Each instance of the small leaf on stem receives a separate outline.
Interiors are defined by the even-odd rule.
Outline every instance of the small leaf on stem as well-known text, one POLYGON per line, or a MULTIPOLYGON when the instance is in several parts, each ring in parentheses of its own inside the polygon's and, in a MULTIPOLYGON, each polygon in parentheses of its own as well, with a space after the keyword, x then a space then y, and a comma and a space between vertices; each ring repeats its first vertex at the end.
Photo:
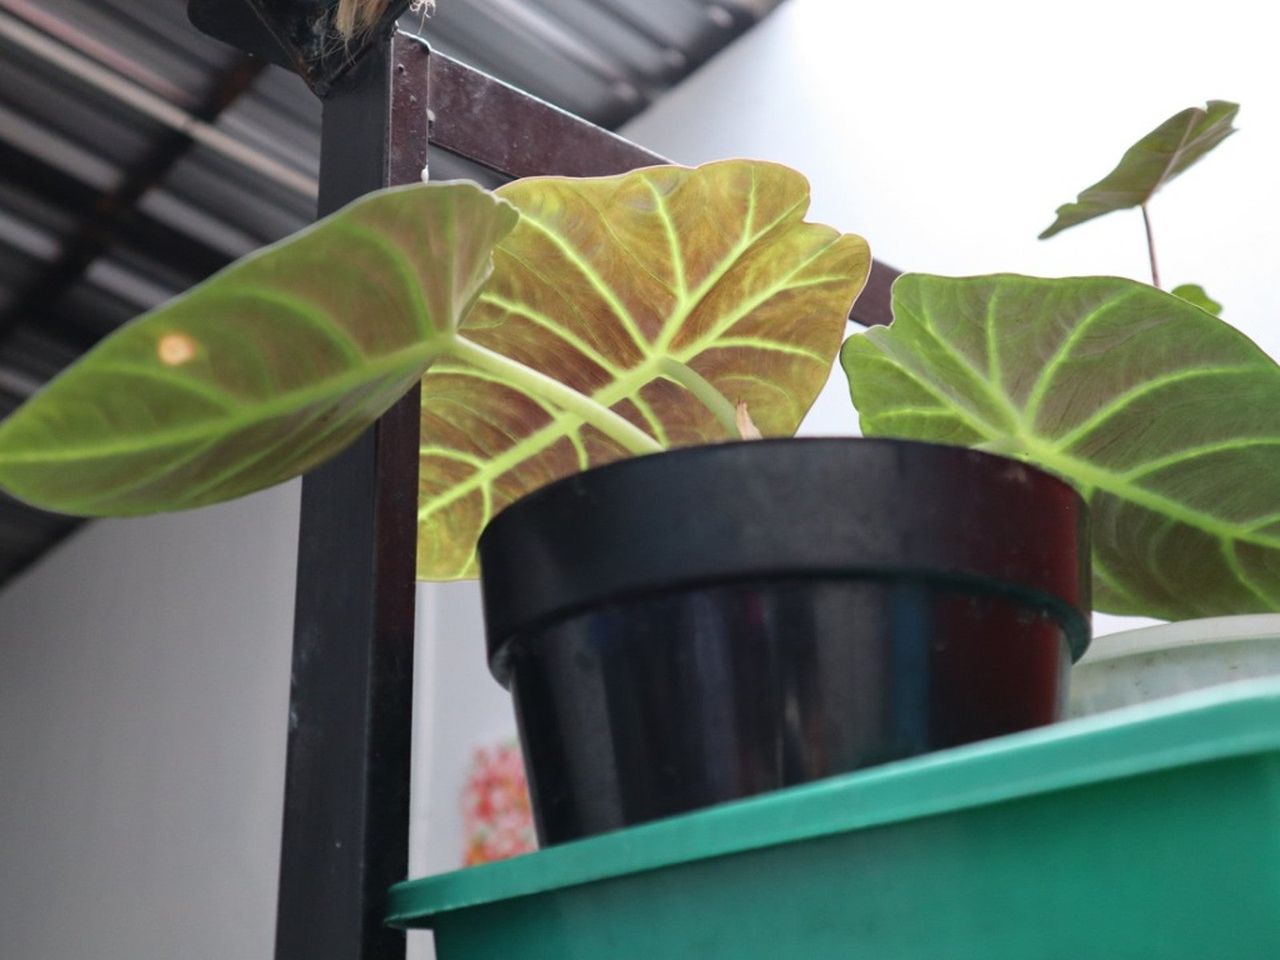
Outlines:
POLYGON ((1055 223, 1040 234, 1039 239, 1046 239, 1068 228, 1111 212, 1145 205, 1162 186, 1194 164, 1235 131, 1232 123, 1239 109, 1238 104, 1225 101, 1209 101, 1205 108, 1189 108, 1170 118, 1130 147, 1114 170, 1101 180, 1081 192, 1075 202, 1059 206, 1055 223))

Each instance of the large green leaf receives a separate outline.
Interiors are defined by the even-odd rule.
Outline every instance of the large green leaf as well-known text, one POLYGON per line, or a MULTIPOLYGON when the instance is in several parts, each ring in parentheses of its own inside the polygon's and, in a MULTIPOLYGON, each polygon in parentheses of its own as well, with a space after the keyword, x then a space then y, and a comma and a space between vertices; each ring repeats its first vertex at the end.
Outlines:
POLYGON ((1056 221, 1039 236, 1045 239, 1068 228, 1105 214, 1146 204, 1161 187, 1200 159, 1234 132, 1233 121, 1238 111, 1238 104, 1222 101, 1209 101, 1206 108, 1190 108, 1171 117, 1128 149, 1116 168, 1103 179, 1084 190, 1074 202, 1058 207, 1056 221))
POLYGON ((439 184, 386 191, 363 199, 300 234, 231 266, 192 292, 132 322, 103 342, 0 425, 0 485, 13 494, 43 508, 85 515, 125 515, 186 508, 241 496, 304 472, 338 452, 409 389, 439 352, 449 346, 455 327, 491 271, 491 249, 518 219, 514 208, 471 184, 439 184))
POLYGON ((1069 479, 1089 499, 1092 515, 1095 603, 1102 610, 1172 619, 1280 609, 1280 368, 1244 335, 1197 307, 1141 283, 1111 278, 1047 280, 1008 275, 960 279, 905 274, 893 287, 893 324, 850 337, 841 353, 864 433, 978 446, 1024 458, 1069 479))
MULTIPOLYGON (((865 281, 871 259, 864 240, 803 221, 809 202, 808 184, 798 173, 769 163, 729 161, 692 169, 661 167, 612 178, 585 180, 536 179, 513 183, 498 192, 522 211, 520 225, 498 246, 494 278, 462 327, 468 339, 554 376, 670 447, 730 437, 737 402, 742 400, 765 435, 791 434, 827 377, 845 327, 847 312, 865 281), (716 400, 719 417, 689 390, 716 400)), ((474 365, 449 359, 435 366, 424 380, 420 517, 419 576, 434 579, 474 575, 476 537, 493 513, 523 494, 564 475, 623 456, 628 451, 573 412, 474 365)))

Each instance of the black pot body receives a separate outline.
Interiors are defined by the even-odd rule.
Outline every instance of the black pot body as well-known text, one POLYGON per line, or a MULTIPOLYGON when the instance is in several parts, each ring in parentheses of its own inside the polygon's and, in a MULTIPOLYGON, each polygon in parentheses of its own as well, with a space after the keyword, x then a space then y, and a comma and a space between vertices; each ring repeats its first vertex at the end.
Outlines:
MULTIPOLYGON (((1083 504, 1058 481, 1036 473, 1034 483, 1050 493, 1048 504, 1025 491, 959 522, 952 511, 986 498, 981 492, 951 492, 943 509, 920 502, 901 517, 951 540, 970 535, 970 547, 920 541, 919 532, 886 548, 876 528, 895 519, 866 488, 830 502, 804 462, 832 449, 889 463, 888 480, 968 454, 984 469, 1000 459, 958 450, 876 441, 794 441, 689 451, 652 458, 631 484, 622 474, 644 461, 623 462, 552 486, 503 513, 481 544, 491 665, 513 694, 540 841, 550 845, 880 763, 1052 722, 1061 710, 1070 660, 1087 644, 1087 566, 1081 563, 1083 504), (715 479, 736 458, 760 459, 768 447, 773 472, 779 457, 797 459, 765 486, 787 479, 800 487, 780 496, 781 513, 759 509, 763 504, 717 502, 734 488, 735 469, 715 479), (640 516, 609 524, 626 491, 646 490, 660 502, 651 522, 687 544, 649 548, 640 516), (796 547, 786 530, 735 536, 748 520, 840 542, 796 547), (1008 559, 984 557, 994 551, 1050 565, 1021 579, 1007 574, 1008 559), (1024 528, 1008 523, 1009 514, 1038 503, 1038 518, 1024 528), (709 484, 722 488, 672 499, 671 489, 709 484), (657 460, 669 460, 668 495, 658 493, 664 468, 657 460), (1061 558, 1046 549, 1045 537, 1060 539, 1061 558), (969 519, 985 520, 999 528, 973 531, 969 519), (522 593, 531 581, 542 581, 538 597, 522 593), (1041 540, 1027 550, 1016 540, 1024 536, 1041 540), (728 551, 716 576, 715 551, 728 551)), ((907 481, 890 498, 921 493, 907 481)))

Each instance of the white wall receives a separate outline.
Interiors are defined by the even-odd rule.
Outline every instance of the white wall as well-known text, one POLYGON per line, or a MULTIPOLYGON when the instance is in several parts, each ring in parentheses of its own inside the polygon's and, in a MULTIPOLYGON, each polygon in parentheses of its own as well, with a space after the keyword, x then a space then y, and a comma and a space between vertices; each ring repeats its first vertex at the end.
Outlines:
POLYGON ((8 960, 265 960, 272 955, 281 817, 299 485, 295 483, 235 503, 184 514, 95 523, 69 540, 0 594, 0 956, 8 960))
POLYGON ((419 876, 455 869, 462 864, 465 848, 461 797, 476 748, 492 746, 515 738, 515 718, 510 696, 489 674, 477 581, 419 584, 418 603, 419 616, 415 671, 415 750, 410 855, 410 875, 419 876))
MULTIPOLYGON (((1151 203, 1162 277, 1167 286, 1196 281, 1225 306, 1224 315, 1273 356, 1280 356, 1280 286, 1274 279, 1280 256, 1280 184, 1273 170, 1280 148, 1280 74, 1274 54, 1274 17, 1266 5, 1247 0, 1196 3, 1096 0, 1044 5, 989 0, 863 4, 839 0, 788 0, 771 18, 626 128, 624 134, 682 163, 742 156, 782 161, 806 173, 813 185, 812 218, 867 237, 876 257, 899 268, 955 275, 1010 271, 1045 276, 1111 274, 1149 280, 1141 216, 1135 211, 1113 214, 1041 243, 1034 238, 1053 220, 1055 208, 1109 171, 1130 144, 1173 113, 1213 98, 1241 102, 1240 132, 1151 203)), ((809 434, 857 433, 844 377, 837 371, 800 431, 809 434)), ((1098 633, 1151 621, 1099 616, 1094 621, 1098 633)))

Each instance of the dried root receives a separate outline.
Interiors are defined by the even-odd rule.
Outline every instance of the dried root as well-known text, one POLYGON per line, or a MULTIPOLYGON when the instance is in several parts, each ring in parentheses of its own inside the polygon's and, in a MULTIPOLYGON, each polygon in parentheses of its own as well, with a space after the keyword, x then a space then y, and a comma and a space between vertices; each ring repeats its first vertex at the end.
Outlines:
MULTIPOLYGON (((390 5, 391 0, 340 0, 334 16, 334 29, 345 42, 349 42, 359 37, 377 25, 390 5)), ((435 4, 433 0, 414 0, 411 6, 412 11, 428 15, 432 12, 435 4)))

